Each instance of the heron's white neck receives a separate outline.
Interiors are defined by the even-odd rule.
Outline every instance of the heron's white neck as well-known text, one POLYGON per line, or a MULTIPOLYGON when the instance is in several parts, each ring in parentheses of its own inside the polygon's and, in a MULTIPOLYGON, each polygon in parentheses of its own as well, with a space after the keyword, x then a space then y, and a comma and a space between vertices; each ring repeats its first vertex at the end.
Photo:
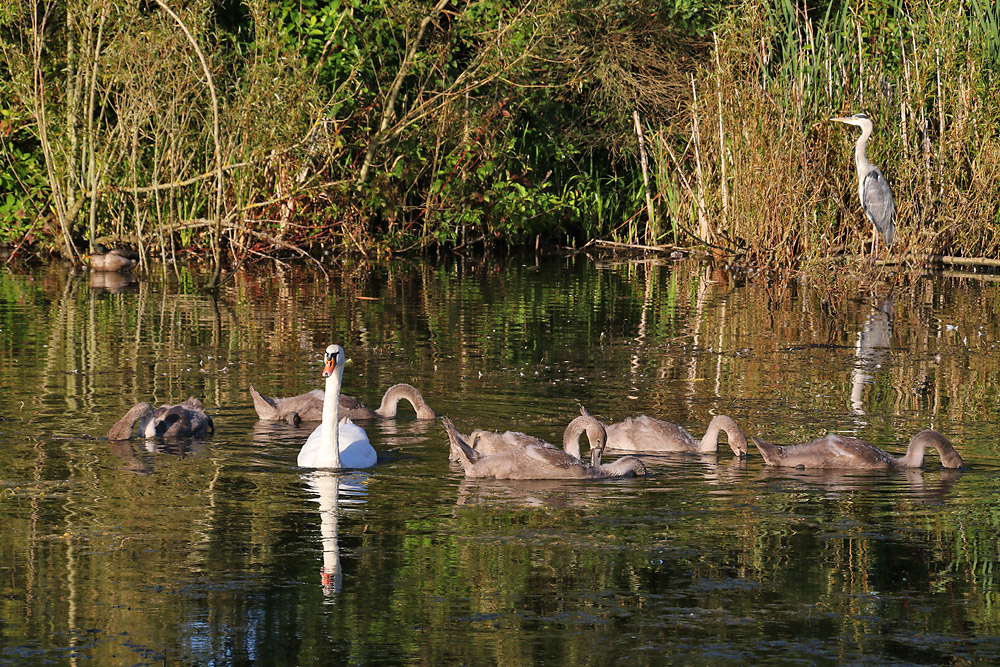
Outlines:
POLYGON ((331 454, 332 468, 340 469, 339 434, 339 397, 343 372, 343 366, 338 364, 333 374, 326 378, 326 382, 323 409, 321 440, 321 446, 327 449, 331 454))
POLYGON ((863 175, 867 174, 871 167, 871 162, 867 159, 866 152, 866 148, 867 142, 873 131, 873 126, 869 123, 858 126, 862 129, 862 133, 856 143, 855 152, 856 167, 859 173, 863 175))

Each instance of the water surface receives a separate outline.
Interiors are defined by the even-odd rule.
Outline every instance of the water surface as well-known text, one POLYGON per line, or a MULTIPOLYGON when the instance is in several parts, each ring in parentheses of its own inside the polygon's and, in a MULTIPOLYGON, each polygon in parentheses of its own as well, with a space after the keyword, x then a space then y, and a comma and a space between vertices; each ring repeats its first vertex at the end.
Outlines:
POLYGON ((997 554, 999 287, 976 279, 927 278, 895 291, 747 285, 694 263, 598 263, 580 258, 539 261, 497 260, 345 266, 325 276, 297 266, 238 275, 215 296, 198 293, 196 275, 145 276, 133 285, 54 267, 0 275, 0 664, 342 664, 720 663, 883 664, 983 663, 1000 660, 997 554), (318 387, 322 350, 334 341, 349 352, 344 391, 373 406, 390 384, 408 381, 459 428, 520 429, 556 443, 581 404, 606 422, 644 413, 675 421, 699 436, 713 414, 730 414, 750 433, 787 445, 833 431, 862 437, 900 455, 911 435, 924 427, 944 431, 970 464, 965 471, 946 471, 932 453, 923 471, 876 473, 768 469, 759 457, 647 455, 648 478, 590 483, 466 481, 447 461, 447 440, 439 423, 415 420, 407 408, 396 421, 365 425, 381 459, 373 470, 338 475, 296 468, 295 458, 310 429, 257 422, 246 387, 282 397, 318 387), (201 397, 218 427, 213 437, 182 443, 107 442, 107 429, 135 402, 171 403, 201 397))

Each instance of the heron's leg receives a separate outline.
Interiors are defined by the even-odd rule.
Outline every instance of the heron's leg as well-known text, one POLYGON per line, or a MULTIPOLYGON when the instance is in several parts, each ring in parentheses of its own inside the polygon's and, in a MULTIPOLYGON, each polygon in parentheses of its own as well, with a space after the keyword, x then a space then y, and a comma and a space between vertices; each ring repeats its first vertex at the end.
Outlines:
POLYGON ((879 245, 878 247, 879 239, 879 233, 877 227, 873 224, 872 246, 871 251, 871 258, 872 264, 877 259, 879 252, 879 245))

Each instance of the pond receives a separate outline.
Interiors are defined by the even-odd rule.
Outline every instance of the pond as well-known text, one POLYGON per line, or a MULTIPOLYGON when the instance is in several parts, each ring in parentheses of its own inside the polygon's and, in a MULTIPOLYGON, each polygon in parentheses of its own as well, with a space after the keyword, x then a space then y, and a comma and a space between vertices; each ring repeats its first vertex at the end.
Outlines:
POLYGON ((291 664, 893 664, 994 663, 1000 659, 1000 593, 997 423, 1000 415, 1000 286, 980 277, 924 277, 889 288, 748 284, 695 262, 488 258, 338 266, 327 274, 295 265, 238 274, 213 296, 197 291, 198 277, 184 270, 127 281, 55 267, 0 273, 0 665, 291 664), (642 413, 677 422, 699 437, 714 414, 730 414, 747 433, 787 445, 831 432, 861 437, 901 456, 912 434, 929 427, 942 431, 966 458, 965 470, 945 470, 931 451, 922 470, 899 472, 816 472, 766 467, 759 455, 737 461, 726 446, 716 455, 646 455, 647 477, 584 483, 469 481, 450 462, 442 423, 416 419, 405 403, 398 419, 364 424, 380 458, 373 469, 335 474, 296 467, 296 454, 313 426, 258 422, 247 388, 285 397, 321 386, 322 350, 335 341, 348 351, 343 390, 373 407, 392 383, 409 382, 461 430, 513 428, 556 442, 581 405, 606 423, 642 413), (202 399, 217 428, 209 438, 181 442, 107 441, 108 428, 136 402, 177 403, 190 395, 202 399))

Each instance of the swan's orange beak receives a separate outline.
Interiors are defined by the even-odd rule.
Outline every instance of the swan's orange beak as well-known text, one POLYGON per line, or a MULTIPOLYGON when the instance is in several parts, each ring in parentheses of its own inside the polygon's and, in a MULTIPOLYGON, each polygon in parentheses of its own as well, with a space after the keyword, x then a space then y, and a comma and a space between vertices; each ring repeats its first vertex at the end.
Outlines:
POLYGON ((334 372, 336 366, 336 362, 337 358, 336 355, 329 355, 325 357, 325 362, 322 375, 325 378, 330 377, 334 372))

